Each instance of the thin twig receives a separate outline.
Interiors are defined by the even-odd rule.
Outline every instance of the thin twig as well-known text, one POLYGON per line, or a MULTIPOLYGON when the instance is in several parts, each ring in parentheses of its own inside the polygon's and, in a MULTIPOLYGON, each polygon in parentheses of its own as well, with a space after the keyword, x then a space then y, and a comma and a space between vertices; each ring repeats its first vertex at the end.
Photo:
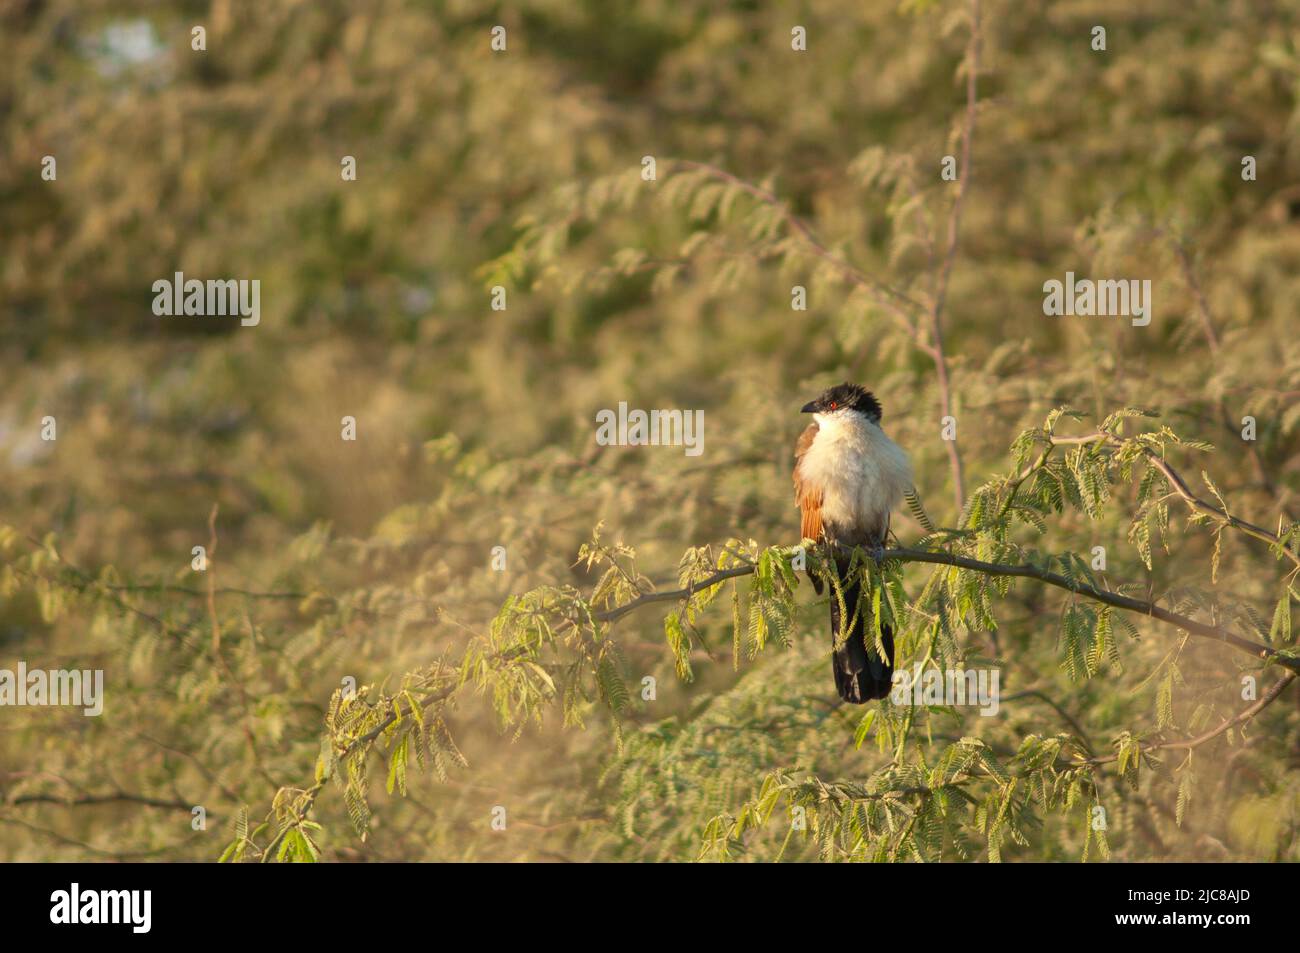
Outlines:
POLYGON ((90 795, 68 798, 53 794, 36 794, 22 795, 7 801, 0 799, 0 806, 14 806, 27 804, 44 803, 69 807, 94 806, 118 803, 130 803, 155 808, 183 810, 190 813, 194 805, 180 801, 168 800, 124 792, 115 792, 110 794, 90 795))
MULTIPOLYGON (((952 407, 951 386, 944 342, 942 317, 948 291, 950 277, 957 253, 961 216, 972 175, 972 144, 977 114, 977 77, 979 66, 979 0, 969 0, 970 34, 964 63, 966 71, 966 106, 961 138, 961 152, 958 187, 949 216, 946 247, 942 264, 936 279, 930 311, 931 356, 934 362, 939 392, 941 417, 951 417, 952 407)), ((964 467, 956 439, 945 441, 953 477, 956 514, 962 514, 965 506, 964 467)))
POLYGON ((676 159, 671 162, 685 169, 701 172, 742 190, 752 197, 778 211, 791 231, 811 253, 831 264, 851 283, 865 289, 882 304, 918 347, 930 354, 932 349, 920 339, 912 315, 922 310, 921 304, 906 294, 867 274, 860 268, 830 250, 816 235, 810 226, 788 208, 787 204, 772 192, 711 164, 694 160, 676 159))
MULTIPOLYGON (((1161 742, 1140 748, 1143 753, 1158 750, 1192 750, 1201 746, 1231 729, 1252 719, 1279 697, 1288 686, 1297 678, 1296 671, 1289 671, 1256 702, 1236 715, 1226 720, 1216 727, 1194 738, 1161 742)), ((1111 763, 1118 760, 1118 754, 1070 762, 1074 764, 1091 764, 1095 765, 1111 763)))

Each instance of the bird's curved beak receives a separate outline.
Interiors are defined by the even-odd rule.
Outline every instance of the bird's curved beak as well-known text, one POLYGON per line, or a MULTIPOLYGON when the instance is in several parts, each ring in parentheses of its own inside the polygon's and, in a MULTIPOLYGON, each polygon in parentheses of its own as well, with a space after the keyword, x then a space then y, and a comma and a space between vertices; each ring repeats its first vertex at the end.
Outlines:
POLYGON ((814 413, 817 409, 817 401, 814 400, 807 403, 801 409, 801 413, 814 413))

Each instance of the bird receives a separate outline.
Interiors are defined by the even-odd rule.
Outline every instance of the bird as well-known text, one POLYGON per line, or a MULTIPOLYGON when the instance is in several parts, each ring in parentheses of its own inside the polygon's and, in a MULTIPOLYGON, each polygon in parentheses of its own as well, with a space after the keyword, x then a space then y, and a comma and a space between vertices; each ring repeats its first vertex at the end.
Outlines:
MULTIPOLYGON (((882 408, 875 396, 863 386, 846 382, 830 388, 802 407, 801 413, 812 413, 813 419, 796 442, 793 478, 796 503, 801 512, 801 537, 825 548, 842 582, 843 603, 848 617, 842 617, 840 599, 831 591, 832 668, 838 693, 845 702, 860 704, 889 696, 892 684, 894 643, 889 625, 882 626, 883 659, 877 651, 870 616, 871 598, 863 598, 860 569, 850 578, 853 547, 861 547, 878 560, 882 557, 892 511, 914 486, 909 456, 881 430, 882 408)), ((808 571, 818 596, 822 591, 822 579, 808 571)))

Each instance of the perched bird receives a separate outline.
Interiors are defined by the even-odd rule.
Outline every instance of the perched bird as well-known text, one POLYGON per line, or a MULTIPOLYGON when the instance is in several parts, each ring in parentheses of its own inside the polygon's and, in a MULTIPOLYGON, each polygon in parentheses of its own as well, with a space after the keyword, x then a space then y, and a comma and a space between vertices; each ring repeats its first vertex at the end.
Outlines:
MULTIPOLYGON (((840 601, 833 593, 830 602, 834 676, 839 696, 847 702, 862 703, 889 695, 893 670, 893 637, 887 625, 881 632, 886 657, 879 658, 870 617, 871 600, 861 598, 861 569, 849 578, 852 548, 858 546, 878 557, 883 550, 893 509, 913 487, 909 457, 880 428, 882 407, 873 395, 860 385, 845 383, 831 388, 801 409, 815 417, 797 440, 793 476, 796 501, 801 511, 801 536, 829 548, 842 584, 847 617, 841 618, 840 601)), ((816 593, 822 593, 822 580, 811 574, 816 593)))

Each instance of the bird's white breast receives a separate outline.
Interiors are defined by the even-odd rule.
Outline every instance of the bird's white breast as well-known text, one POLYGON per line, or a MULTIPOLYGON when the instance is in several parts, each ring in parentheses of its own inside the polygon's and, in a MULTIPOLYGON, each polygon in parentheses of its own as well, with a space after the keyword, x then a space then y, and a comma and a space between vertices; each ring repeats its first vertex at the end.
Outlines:
POLYGON ((877 539, 882 538, 888 525, 889 515, 914 484, 908 456, 875 423, 856 413, 816 415, 819 430, 801 462, 801 473, 805 480, 823 490, 822 521, 828 528, 855 535, 865 533, 877 539))

